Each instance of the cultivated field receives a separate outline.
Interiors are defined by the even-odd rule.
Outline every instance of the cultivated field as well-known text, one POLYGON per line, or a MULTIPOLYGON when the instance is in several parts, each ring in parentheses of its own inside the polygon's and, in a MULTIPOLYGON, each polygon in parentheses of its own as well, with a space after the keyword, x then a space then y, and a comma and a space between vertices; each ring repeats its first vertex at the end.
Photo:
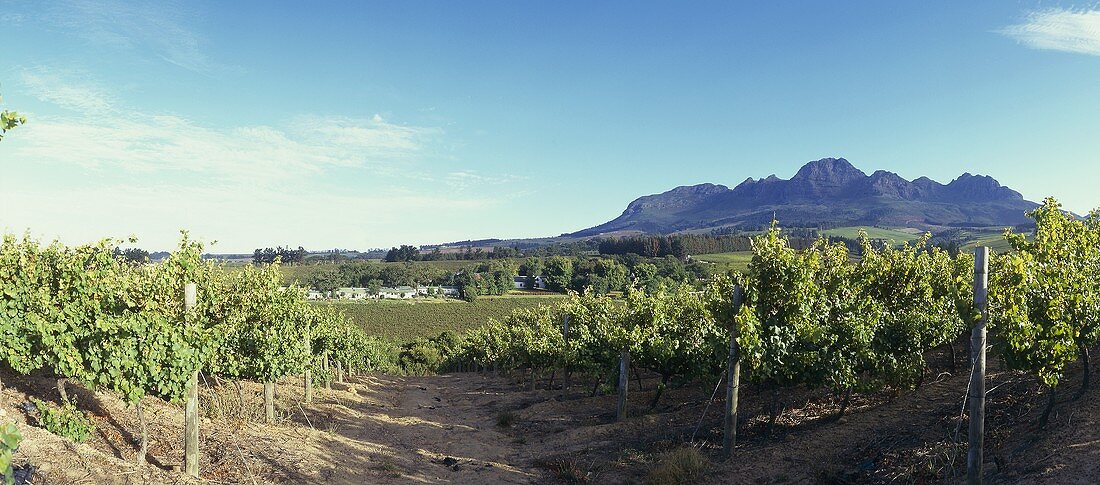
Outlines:
POLYGON ((352 323, 360 327, 369 335, 376 336, 402 343, 421 337, 434 337, 445 331, 460 333, 487 323, 491 319, 501 320, 517 308, 534 307, 541 304, 551 304, 565 296, 554 294, 544 293, 540 295, 509 295, 494 297, 482 297, 472 302, 452 299, 425 299, 413 301, 400 301, 390 300, 359 302, 317 302, 313 304, 334 308, 345 314, 352 323))
POLYGON ((743 251, 739 252, 720 253, 693 255, 693 258, 701 261, 713 263, 727 269, 731 269, 743 272, 747 271, 749 262, 751 261, 753 252, 749 251, 743 251))
POLYGON ((865 231, 870 239, 880 239, 893 241, 899 243, 915 240, 921 236, 924 232, 914 229, 891 229, 869 226, 855 226, 830 229, 820 232, 824 235, 854 239, 858 238, 860 230, 865 231))

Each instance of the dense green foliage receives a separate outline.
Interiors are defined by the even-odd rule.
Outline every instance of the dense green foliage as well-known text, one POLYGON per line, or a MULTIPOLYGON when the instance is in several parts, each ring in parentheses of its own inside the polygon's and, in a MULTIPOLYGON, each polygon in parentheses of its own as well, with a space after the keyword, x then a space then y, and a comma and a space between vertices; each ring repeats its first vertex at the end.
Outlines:
POLYGON ((31 398, 37 410, 39 423, 48 431, 56 435, 68 438, 77 443, 85 443, 90 437, 96 428, 88 416, 77 409, 75 405, 68 403, 58 406, 36 399, 31 398))
POLYGON ((262 266, 229 273, 202 259, 203 245, 184 237, 176 251, 156 265, 136 265, 115 256, 116 243, 111 241, 71 248, 57 243, 44 246, 33 240, 6 235, 0 243, 0 340, 0 359, 22 374, 42 368, 97 389, 112 390, 135 404, 147 393, 170 401, 183 398, 195 370, 228 377, 272 381, 316 365, 316 356, 329 355, 348 366, 365 368, 372 349, 363 333, 331 309, 313 307, 306 302, 301 289, 282 287, 277 266, 262 266), (199 290, 196 309, 184 311, 184 286, 193 281, 199 290))
POLYGON ((471 302, 481 296, 496 296, 503 295, 514 289, 514 281, 519 271, 519 267, 513 260, 494 260, 463 271, 454 276, 454 284, 459 287, 462 298, 471 302))
POLYGON ((16 112, 5 110, 0 112, 0 140, 2 140, 5 134, 18 126, 26 123, 28 119, 16 112))
POLYGON ((1044 204, 1029 214, 1037 223, 1032 241, 1020 234, 1006 233, 1006 237, 1015 250, 996 259, 990 274, 990 316, 994 336, 1002 343, 999 347, 1006 361, 1013 367, 1034 372, 1044 384, 1054 388, 1060 383, 1066 364, 1080 356, 1084 358, 1088 348, 1096 344, 1100 335, 1100 212, 1094 211, 1084 221, 1061 211, 1058 202, 1048 198, 1044 204))
POLYGON ((10 485, 14 483, 14 478, 12 466, 13 456, 23 439, 17 427, 14 423, 0 424, 0 477, 5 485, 10 485))
MULTIPOLYGON (((485 367, 577 370, 602 379, 613 373, 621 350, 630 350, 633 364, 661 375, 664 381, 714 375, 723 369, 732 325, 736 325, 745 378, 772 386, 826 386, 837 391, 911 388, 921 382, 928 350, 957 341, 980 317, 973 307, 973 257, 952 254, 928 243, 928 236, 900 246, 876 243, 861 234, 857 259, 847 243, 820 239, 804 251, 793 247, 776 226, 753 239, 753 256, 744 275, 712 277, 702 293, 687 285, 646 291, 632 285, 624 300, 613 300, 591 292, 575 294, 562 304, 520 310, 468 333, 457 359, 485 367), (735 316, 730 296, 735 282, 745 289, 744 307, 735 316)), ((989 324, 1008 364, 1033 371, 1048 385, 1055 386, 1065 365, 1097 342, 1100 325, 1100 213, 1083 220, 1063 213, 1052 199, 1031 214, 1038 224, 1034 238, 1008 234, 1016 251, 993 259, 989 324)), ((547 264, 551 277, 568 273, 572 260, 553 257, 547 264)))

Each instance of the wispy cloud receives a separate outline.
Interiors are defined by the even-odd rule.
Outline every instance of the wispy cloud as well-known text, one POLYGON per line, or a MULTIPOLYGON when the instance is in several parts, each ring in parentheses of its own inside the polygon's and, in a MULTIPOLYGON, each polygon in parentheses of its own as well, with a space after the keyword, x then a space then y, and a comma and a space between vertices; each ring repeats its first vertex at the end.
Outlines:
POLYGON ((0 13, 0 23, 8 25, 15 25, 22 24, 25 20, 25 16, 21 14, 17 13, 0 13))
POLYGON ((468 230, 484 213, 501 207, 521 189, 505 185, 521 178, 500 172, 488 175, 465 169, 440 152, 445 132, 437 127, 405 125, 380 116, 296 115, 268 124, 217 126, 174 113, 161 113, 134 108, 85 73, 37 67, 20 71, 26 93, 64 110, 41 114, 27 112, 32 121, 3 144, 0 159, 0 208, 0 228, 20 232, 31 227, 37 235, 77 242, 105 236, 122 237, 135 233, 151 248, 169 248, 179 228, 193 229, 195 234, 218 238, 227 243, 218 250, 248 250, 252 244, 293 243, 315 248, 338 244, 361 248, 401 241, 429 242, 469 237, 468 230))
POLYGON ((177 115, 155 115, 131 111, 120 111, 109 116, 61 117, 40 116, 27 126, 13 154, 48 164, 143 172, 188 172, 214 177, 228 177, 259 182, 290 178, 317 173, 336 167, 360 167, 384 170, 392 168, 391 164, 409 159, 433 131, 427 128, 410 127, 343 118, 304 117, 305 121, 292 120, 285 126, 260 125, 214 128, 177 115), (303 131, 295 127, 309 125, 303 131))
POLYGON ((1100 10, 1071 10, 1055 8, 1030 13, 1024 23, 1009 26, 1001 29, 1000 33, 1016 40, 1033 49, 1052 50, 1100 56, 1100 10))
POLYGON ((296 115, 276 125, 256 125, 221 127, 206 125, 179 115, 150 113, 128 108, 119 102, 107 91, 88 81, 75 82, 72 72, 37 67, 22 70, 22 81, 30 95, 73 112, 65 115, 35 117, 35 122, 27 125, 14 149, 14 155, 58 166, 145 172, 180 172, 260 182, 292 178, 338 167, 362 167, 382 171, 394 169, 394 164, 408 161, 442 133, 437 128, 401 125, 389 122, 377 115, 367 119, 338 116, 296 115))
POLYGON ((99 187, 83 187, 60 190, 45 186, 29 187, 0 180, 0 207, 8 208, 0 216, 0 229, 20 233, 29 228, 35 236, 47 239, 60 238, 69 243, 81 243, 105 237, 123 238, 134 235, 139 237, 139 245, 152 249, 172 248, 181 228, 188 228, 196 237, 222 241, 213 250, 250 252, 254 246, 268 244, 301 244, 314 250, 336 245, 364 248, 402 241, 427 242, 461 237, 469 224, 469 215, 492 205, 491 199, 424 193, 415 194, 383 193, 340 195, 307 190, 274 189, 246 184, 231 186, 186 186, 158 183, 122 183, 99 187), (433 217, 432 229, 438 233, 426 235, 423 227, 408 224, 409 214, 427 214, 433 217))
POLYGON ((444 179, 445 183, 452 188, 461 191, 477 187, 492 186, 497 186, 520 181, 525 179, 525 177, 509 174, 487 175, 483 175, 471 170, 461 170, 447 173, 444 179))
POLYGON ((67 109, 88 113, 108 110, 114 102, 111 96, 103 88, 87 82, 76 82, 71 80, 85 75, 72 71, 59 71, 42 66, 30 67, 21 70, 21 82, 26 87, 27 91, 39 99, 67 109))
POLYGON ((205 74, 239 71, 239 67, 227 66, 211 60, 205 51, 209 41, 188 24, 200 17, 197 11, 192 10, 194 4, 186 2, 163 2, 100 0, 69 0, 50 4, 41 21, 70 34, 76 35, 98 46, 131 50, 147 56, 160 59, 185 69, 205 74))

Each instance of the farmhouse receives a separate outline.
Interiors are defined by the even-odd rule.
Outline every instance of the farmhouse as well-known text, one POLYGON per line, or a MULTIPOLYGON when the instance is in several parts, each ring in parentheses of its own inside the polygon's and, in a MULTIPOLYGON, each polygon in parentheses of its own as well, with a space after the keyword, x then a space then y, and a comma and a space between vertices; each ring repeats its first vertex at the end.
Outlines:
POLYGON ((547 290, 548 288, 545 278, 542 276, 537 276, 532 279, 534 280, 529 282, 527 276, 518 276, 514 278, 514 289, 524 289, 547 290))
POLYGON ((308 290, 306 297, 311 300, 322 300, 328 298, 347 300, 388 299, 410 299, 418 297, 459 297, 461 293, 458 286, 398 286, 396 287, 384 287, 375 291, 361 287, 346 287, 338 288, 330 293, 322 292, 315 289, 308 290))
POLYGON ((377 298, 382 299, 409 299, 419 295, 419 289, 409 286, 398 286, 396 287, 385 287, 380 289, 377 295, 377 298))
POLYGON ((334 297, 340 299, 357 300, 361 300, 373 297, 367 288, 351 287, 346 287, 342 288, 337 288, 334 292, 334 297))

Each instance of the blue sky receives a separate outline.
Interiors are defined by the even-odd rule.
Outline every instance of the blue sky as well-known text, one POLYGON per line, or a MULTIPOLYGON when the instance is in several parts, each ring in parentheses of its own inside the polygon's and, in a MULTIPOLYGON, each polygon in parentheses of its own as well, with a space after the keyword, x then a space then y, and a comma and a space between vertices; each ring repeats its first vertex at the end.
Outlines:
POLYGON ((861 2, 838 7, 833 2, 417 2, 304 4, 300 2, 0 2, 0 89, 5 108, 22 111, 31 121, 0 142, 0 229, 75 242, 135 235, 146 248, 170 248, 182 227, 230 252, 277 244, 303 245, 311 249, 372 247, 490 237, 534 237, 578 230, 615 218, 634 197, 702 181, 734 185, 747 177, 790 176, 807 160, 843 156, 865 171, 889 169, 911 179, 925 174, 945 183, 965 171, 992 175, 1032 200, 1053 194, 1075 212, 1100 207, 1100 7, 1096 3, 1038 2, 861 2))

